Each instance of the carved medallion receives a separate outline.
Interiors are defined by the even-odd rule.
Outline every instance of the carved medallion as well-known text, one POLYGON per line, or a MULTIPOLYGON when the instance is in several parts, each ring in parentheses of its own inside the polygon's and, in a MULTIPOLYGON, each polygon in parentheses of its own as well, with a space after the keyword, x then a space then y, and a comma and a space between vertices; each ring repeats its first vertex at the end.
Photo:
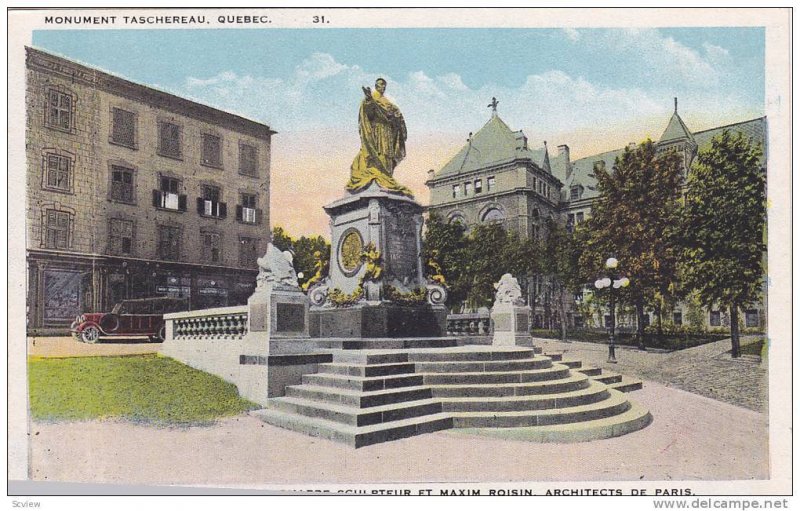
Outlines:
POLYGON ((354 274, 361 266, 361 254, 363 250, 363 240, 359 232, 355 230, 351 230, 343 235, 341 240, 339 254, 339 262, 342 269, 345 274, 350 275, 354 274))

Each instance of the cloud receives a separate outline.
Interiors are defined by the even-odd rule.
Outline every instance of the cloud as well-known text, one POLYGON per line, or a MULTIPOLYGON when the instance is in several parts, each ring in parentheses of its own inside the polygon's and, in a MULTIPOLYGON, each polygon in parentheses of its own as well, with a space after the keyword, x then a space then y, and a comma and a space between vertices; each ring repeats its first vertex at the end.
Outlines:
MULTIPOLYGON (((709 57, 708 47, 705 56, 655 29, 630 28, 604 31, 590 41, 602 51, 611 51, 622 57, 625 66, 634 69, 639 68, 651 78, 659 78, 682 82, 689 86, 702 87, 713 87, 719 85, 719 76, 723 71, 718 60, 709 57)), ((715 47, 717 55, 723 48, 715 47)))
MULTIPOLYGON (((458 73, 432 74, 420 69, 401 76, 384 76, 388 81, 387 96, 401 108, 408 125, 408 157, 398 168, 397 178, 415 190, 423 203, 427 198, 424 182, 428 168, 440 169, 459 149, 469 132, 476 132, 491 116, 487 105, 494 96, 500 101, 499 114, 512 129, 523 129, 533 147, 540 147, 545 139, 551 148, 563 143, 570 144, 576 157, 616 148, 633 140, 660 136, 672 111, 672 95, 680 96, 681 114, 690 127, 698 130, 714 126, 705 122, 712 118, 718 124, 742 120, 751 112, 760 115, 745 99, 719 85, 718 78, 723 75, 731 55, 723 48, 706 43, 700 53, 652 30, 616 31, 618 42, 592 37, 593 42, 627 55, 620 65, 632 69, 646 61, 652 84, 645 88, 602 83, 558 68, 531 74, 518 86, 491 82, 475 88, 467 86, 458 73)), ((362 96, 361 86, 372 85, 378 73, 347 62, 341 62, 327 53, 313 53, 297 64, 289 75, 280 77, 240 75, 228 69, 207 77, 188 77, 184 91, 176 91, 193 99, 267 123, 279 132, 273 142, 273 222, 299 234, 311 232, 327 234, 327 218, 320 206, 342 195, 353 156, 358 152, 357 108, 362 96), (313 181, 314 191, 298 209, 299 201, 288 200, 313 181)))

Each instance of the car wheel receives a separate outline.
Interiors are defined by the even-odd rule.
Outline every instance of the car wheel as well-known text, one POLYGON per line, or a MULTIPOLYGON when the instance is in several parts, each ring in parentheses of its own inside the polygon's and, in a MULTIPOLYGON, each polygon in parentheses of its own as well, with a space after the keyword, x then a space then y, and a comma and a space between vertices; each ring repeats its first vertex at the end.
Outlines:
POLYGON ((88 326, 82 330, 81 334, 81 338, 85 343, 94 344, 99 340, 100 332, 98 328, 94 326, 88 326))

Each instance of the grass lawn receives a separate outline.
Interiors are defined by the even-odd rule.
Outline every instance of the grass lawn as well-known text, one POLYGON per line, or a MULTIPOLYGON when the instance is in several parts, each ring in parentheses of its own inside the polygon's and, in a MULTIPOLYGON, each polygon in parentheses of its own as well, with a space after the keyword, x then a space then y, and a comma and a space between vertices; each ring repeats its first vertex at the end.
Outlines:
POLYGON ((96 419, 120 419, 162 426, 177 425, 184 426, 209 424, 222 417, 235 415, 260 406, 239 397, 235 386, 217 377, 194 369, 168 358, 151 354, 147 355, 108 357, 44 358, 28 357, 30 412, 33 419, 40 421, 76 421, 96 419))

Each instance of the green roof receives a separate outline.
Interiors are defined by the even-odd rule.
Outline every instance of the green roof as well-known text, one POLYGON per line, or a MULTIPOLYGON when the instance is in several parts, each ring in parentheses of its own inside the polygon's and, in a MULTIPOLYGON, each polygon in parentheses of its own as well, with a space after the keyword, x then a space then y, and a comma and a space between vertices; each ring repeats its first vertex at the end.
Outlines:
MULTIPOLYGON (((691 133, 677 114, 673 114, 665 134, 661 139, 659 143, 678 140, 678 138, 665 138, 669 132, 675 133, 674 121, 680 124, 680 129, 687 131, 688 135, 679 137, 683 139, 688 138, 696 143, 699 152, 710 146, 712 138, 726 130, 734 132, 741 132, 754 143, 760 144, 764 149, 762 159, 762 165, 766 163, 767 129, 766 117, 759 118, 691 133)), ((595 162, 603 161, 607 170, 611 170, 617 156, 621 155, 624 149, 619 149, 571 161, 569 177, 565 180, 559 176, 565 184, 562 190, 562 199, 569 200, 569 191, 572 186, 581 185, 584 189, 581 199, 597 198, 596 180, 593 174, 595 162)))
POLYGON ((672 116, 667 127, 659 140, 659 143, 663 143, 680 140, 694 140, 691 132, 680 117, 676 111, 672 116))
POLYGON ((444 177, 468 172, 498 165, 520 159, 527 159, 549 172, 549 162, 546 147, 533 151, 527 147, 527 139, 522 131, 513 131, 498 115, 493 115, 491 119, 476 133, 470 137, 469 141, 463 146, 455 156, 436 173, 436 177, 444 177))

